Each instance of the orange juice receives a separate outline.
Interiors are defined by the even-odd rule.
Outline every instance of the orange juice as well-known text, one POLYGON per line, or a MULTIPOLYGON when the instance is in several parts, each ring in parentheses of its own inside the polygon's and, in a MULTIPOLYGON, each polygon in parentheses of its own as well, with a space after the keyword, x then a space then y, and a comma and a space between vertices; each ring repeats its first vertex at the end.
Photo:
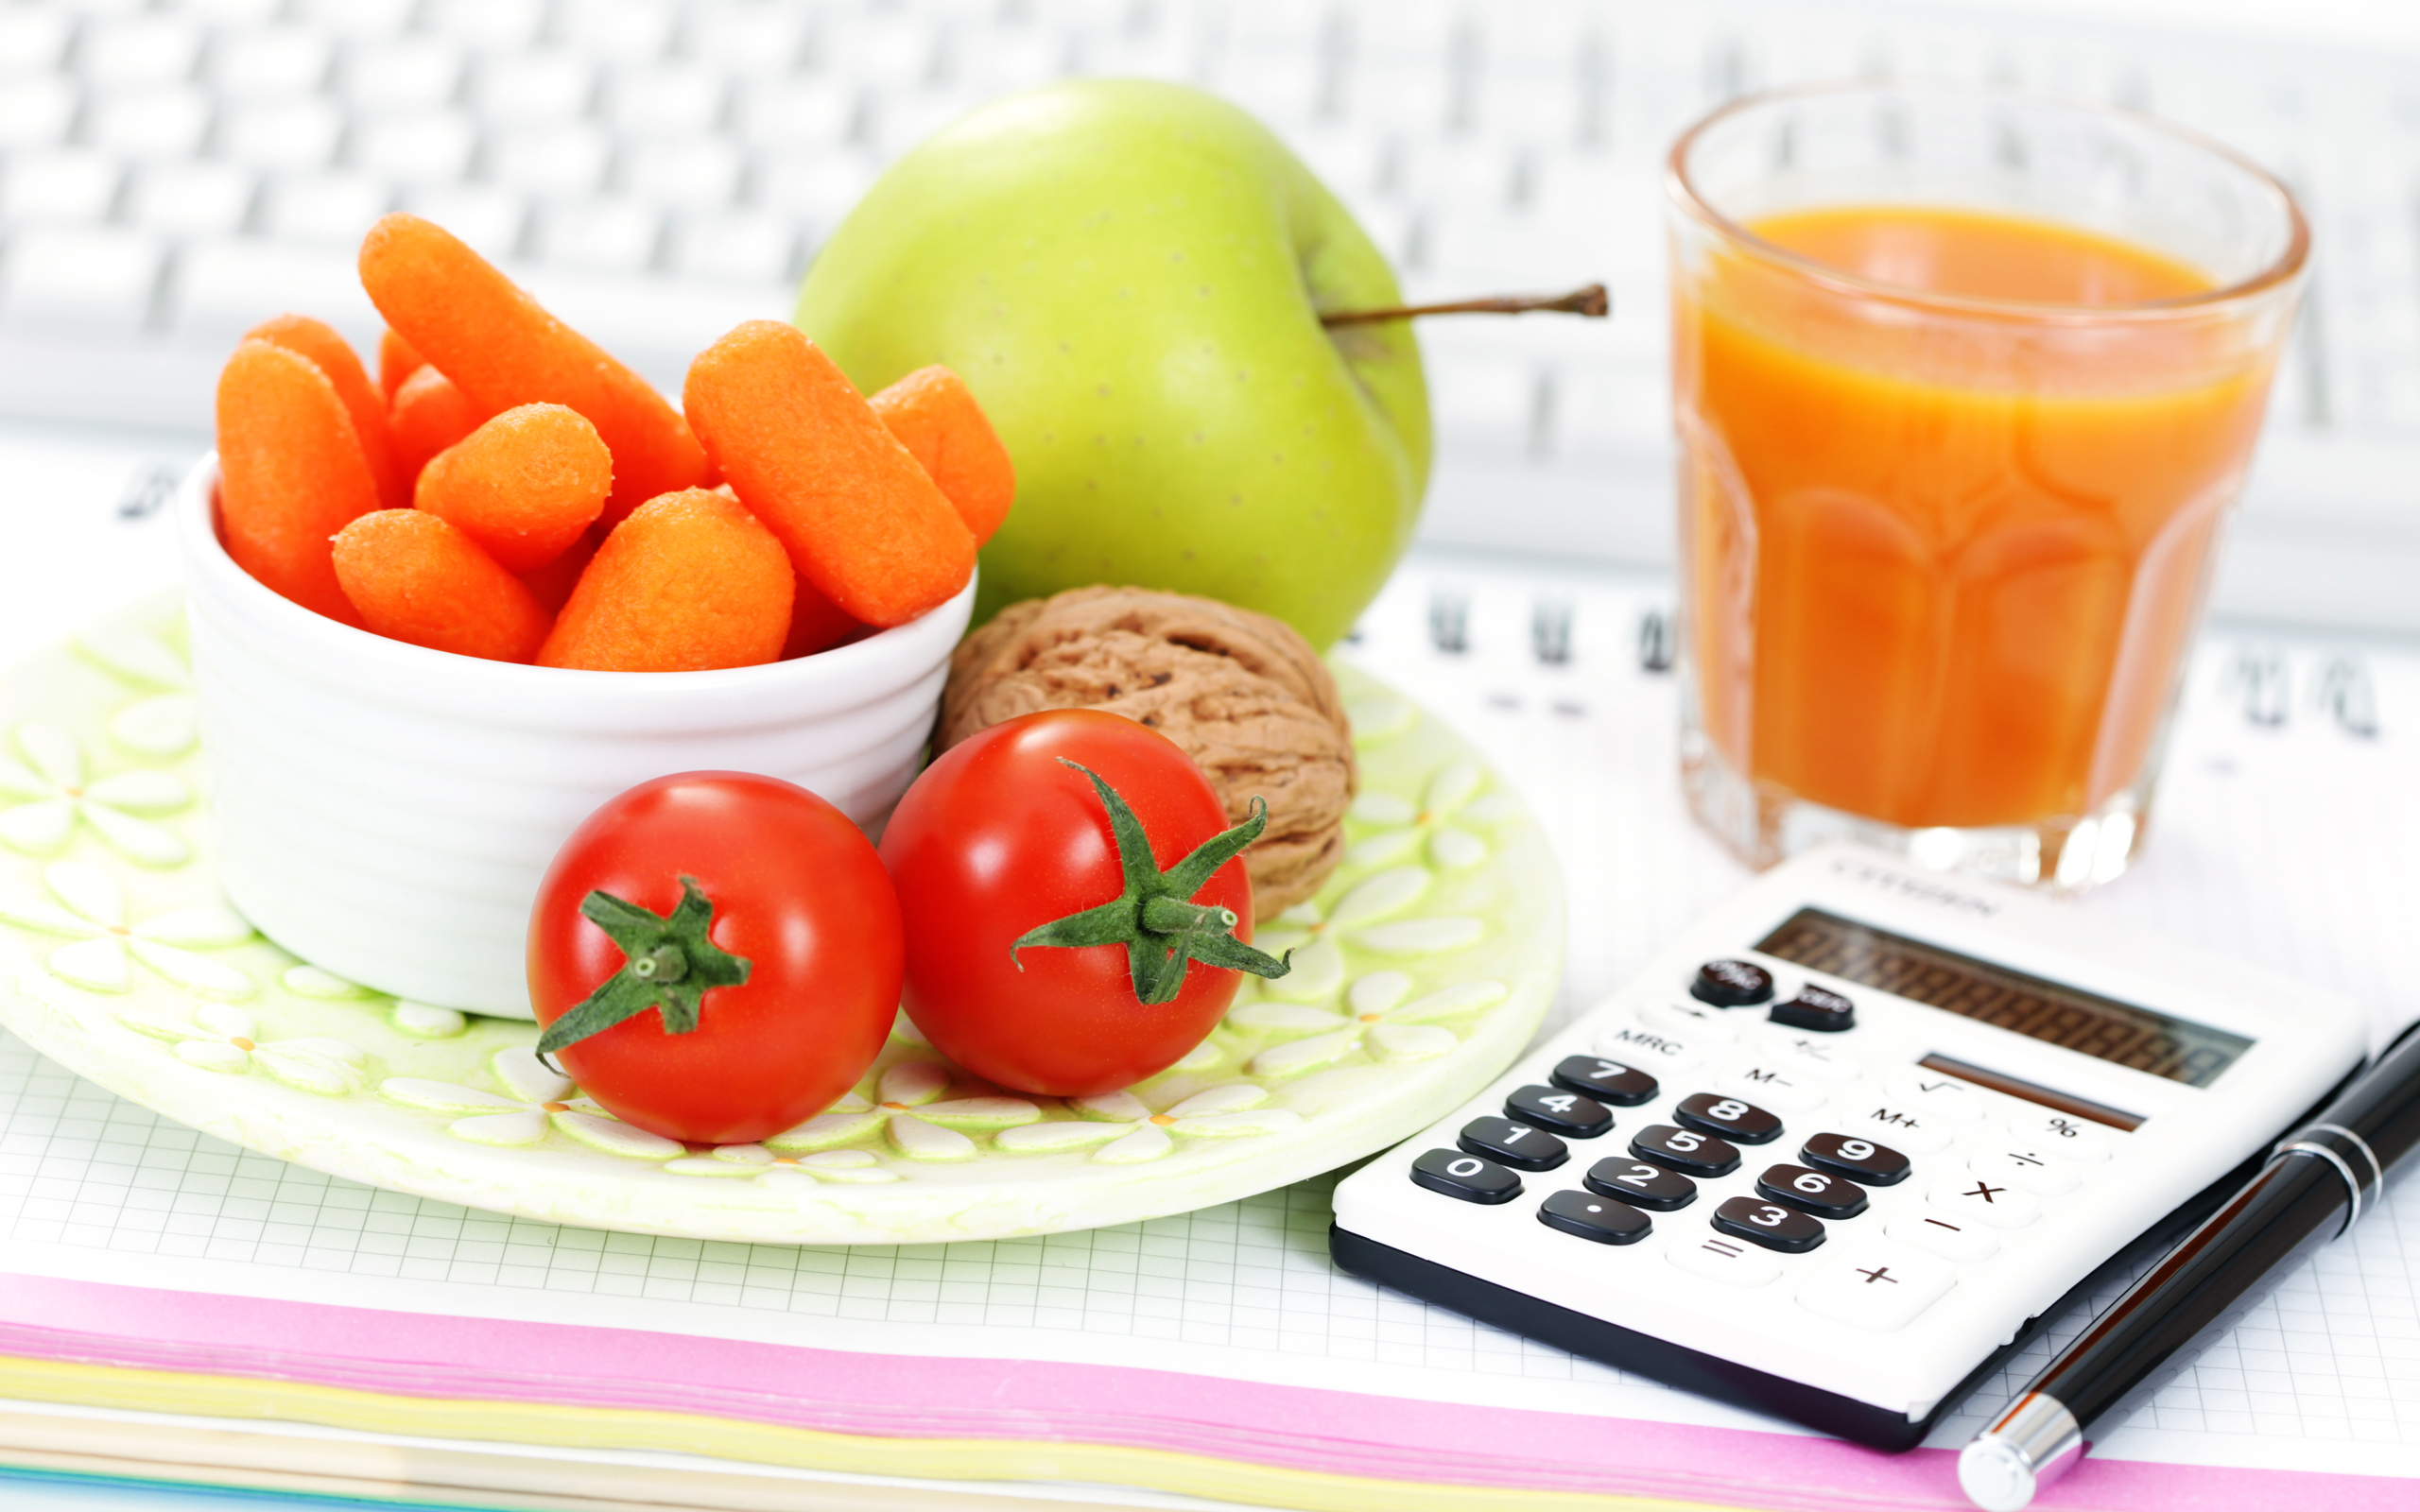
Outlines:
POLYGON ((1865 204, 1776 215, 1746 226, 1765 246, 1721 250, 1675 276, 1675 404, 1685 445, 1683 515, 1701 730, 1723 764, 1751 782, 1762 803, 1796 799, 1910 828, 2028 824, 2092 814, 2145 772, 2194 622, 2217 530, 2240 484, 2263 413, 2275 343, 2245 345, 2191 309, 2211 280, 2160 253, 2098 233, 2005 214, 1865 204))

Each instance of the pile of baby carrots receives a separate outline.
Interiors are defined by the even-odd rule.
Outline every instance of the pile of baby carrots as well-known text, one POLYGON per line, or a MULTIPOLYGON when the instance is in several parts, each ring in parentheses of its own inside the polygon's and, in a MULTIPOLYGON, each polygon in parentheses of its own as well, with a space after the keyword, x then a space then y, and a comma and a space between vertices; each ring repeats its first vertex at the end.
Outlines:
POLYGON ((308 317, 283 316, 250 332, 223 369, 217 390, 220 534, 232 558, 267 587, 332 619, 416 644, 487 659, 596 671, 675 671, 746 666, 810 654, 919 616, 959 593, 1014 495, 1008 454, 962 382, 945 368, 921 369, 867 400, 811 340, 778 321, 747 321, 698 355, 688 371, 680 409, 437 225, 396 214, 373 226, 359 253, 363 285, 386 321, 375 384, 337 332, 308 317))

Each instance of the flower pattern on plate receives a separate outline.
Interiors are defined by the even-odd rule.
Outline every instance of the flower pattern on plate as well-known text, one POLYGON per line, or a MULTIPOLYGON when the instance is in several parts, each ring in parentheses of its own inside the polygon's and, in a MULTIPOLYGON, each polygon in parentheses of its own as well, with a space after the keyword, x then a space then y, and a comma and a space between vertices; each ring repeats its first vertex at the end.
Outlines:
POLYGON ((248 921, 224 906, 204 904, 166 910, 130 927, 124 889, 105 868, 88 863, 57 862, 44 868, 43 881, 56 902, 0 894, 0 918, 51 934, 77 936, 76 941, 50 952, 47 968, 61 979, 92 990, 123 993, 133 987, 131 961, 138 960, 172 984, 210 998, 234 1000, 251 996, 256 984, 239 969, 197 954, 193 947, 222 947, 249 941, 254 933, 248 921))
POLYGON ((127 1028, 170 1042, 178 1058, 202 1069, 224 1074, 241 1074, 256 1068, 289 1086, 324 1096, 341 1096, 359 1091, 366 1054, 355 1045, 332 1037, 312 1036, 263 1042, 254 1017, 242 1009, 220 1004, 195 1008, 189 1022, 149 1010, 129 1010, 118 1017, 127 1028))
POLYGON ((686 1145, 615 1120, 592 1101, 579 1096, 574 1083, 540 1059, 532 1045, 501 1049, 489 1059, 488 1068, 502 1092, 422 1078, 389 1077, 378 1087, 386 1098, 414 1108, 462 1114, 447 1125, 454 1136, 477 1143, 507 1146, 534 1145, 544 1139, 550 1126, 600 1152, 640 1160, 666 1160, 686 1154, 686 1145))
POLYGON ((1386 969, 1357 979, 1347 998, 1350 1016, 1300 1007, 1287 1025, 1302 1036, 1258 1052, 1246 1066, 1252 1075, 1273 1078, 1295 1076, 1332 1065, 1357 1048, 1366 1048, 1372 1059, 1381 1064, 1400 1064, 1427 1059, 1450 1053, 1460 1041, 1458 1036, 1437 1021, 1463 1018, 1494 1006, 1508 995, 1506 984, 1488 978, 1466 980, 1413 999, 1413 979, 1404 971, 1386 969))
POLYGON ((1302 1117, 1289 1109, 1263 1108, 1270 1094, 1250 1083, 1234 1083, 1201 1091, 1157 1114, 1132 1090, 1068 1101, 1076 1119, 1005 1128, 992 1137, 994 1147, 1017 1154, 1061 1153, 1098 1145, 1091 1160, 1115 1165, 1161 1160, 1175 1148, 1174 1137, 1232 1138, 1281 1132, 1301 1126, 1302 1117))
POLYGON ((173 867, 189 860, 192 850, 181 836, 141 816, 171 813, 190 805, 193 792, 182 779, 162 771, 136 768, 88 781, 84 749, 73 734, 48 722, 27 721, 13 731, 14 755, 0 749, 0 800, 11 803, 0 812, 0 842, 27 854, 49 854, 65 848, 79 820, 120 854, 149 867, 173 867))

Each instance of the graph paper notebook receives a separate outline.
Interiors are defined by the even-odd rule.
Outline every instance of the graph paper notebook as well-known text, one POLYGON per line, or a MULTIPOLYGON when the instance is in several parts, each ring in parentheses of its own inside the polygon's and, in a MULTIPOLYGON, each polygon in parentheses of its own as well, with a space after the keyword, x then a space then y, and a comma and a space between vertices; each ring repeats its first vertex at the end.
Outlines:
MULTIPOLYGON (((1930 1449, 1891 1459, 1794 1433, 1361 1285, 1326 1263, 1327 1180, 1150 1224, 1023 1241, 905 1248, 779 1249, 555 1228, 363 1189, 193 1135, 0 1040, 0 1396, 54 1406, 0 1415, 9 1445, 66 1434, 67 1403, 157 1424, 251 1418, 334 1426, 293 1434, 316 1446, 471 1445, 485 1438, 547 1445, 558 1484, 577 1466, 639 1476, 745 1466, 760 1489, 789 1470, 1124 1484, 1191 1495, 1305 1506, 1547 1505, 1611 1495, 1804 1508, 1958 1506, 1948 1454, 1992 1400, 1945 1423, 1930 1449)), ((2381 1033, 2420 1015, 2420 987, 2395 974, 2389 946, 2420 912, 2411 721, 2420 718, 2420 658, 2216 635, 2201 653, 2144 865, 2083 907, 2361 995, 2381 1033)), ((1680 815, 1663 590, 1414 560, 1368 618, 1353 656, 1463 728, 1525 794, 1561 854, 1572 903, 1571 963, 1556 1022, 1620 983, 1659 941, 1744 877, 1680 815)), ((2250 1316, 2044 1505, 2407 1507, 2420 1489, 2420 1203, 2407 1191, 2250 1316)))

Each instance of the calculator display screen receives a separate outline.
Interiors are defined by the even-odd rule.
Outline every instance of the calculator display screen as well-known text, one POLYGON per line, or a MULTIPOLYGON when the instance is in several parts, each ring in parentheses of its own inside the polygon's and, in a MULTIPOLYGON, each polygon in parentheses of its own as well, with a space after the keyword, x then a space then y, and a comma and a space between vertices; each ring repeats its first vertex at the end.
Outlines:
POLYGON ((2048 981, 1814 909, 1801 909, 1754 948, 1769 955, 2192 1087, 2207 1087, 2253 1043, 2246 1038, 2048 981))

